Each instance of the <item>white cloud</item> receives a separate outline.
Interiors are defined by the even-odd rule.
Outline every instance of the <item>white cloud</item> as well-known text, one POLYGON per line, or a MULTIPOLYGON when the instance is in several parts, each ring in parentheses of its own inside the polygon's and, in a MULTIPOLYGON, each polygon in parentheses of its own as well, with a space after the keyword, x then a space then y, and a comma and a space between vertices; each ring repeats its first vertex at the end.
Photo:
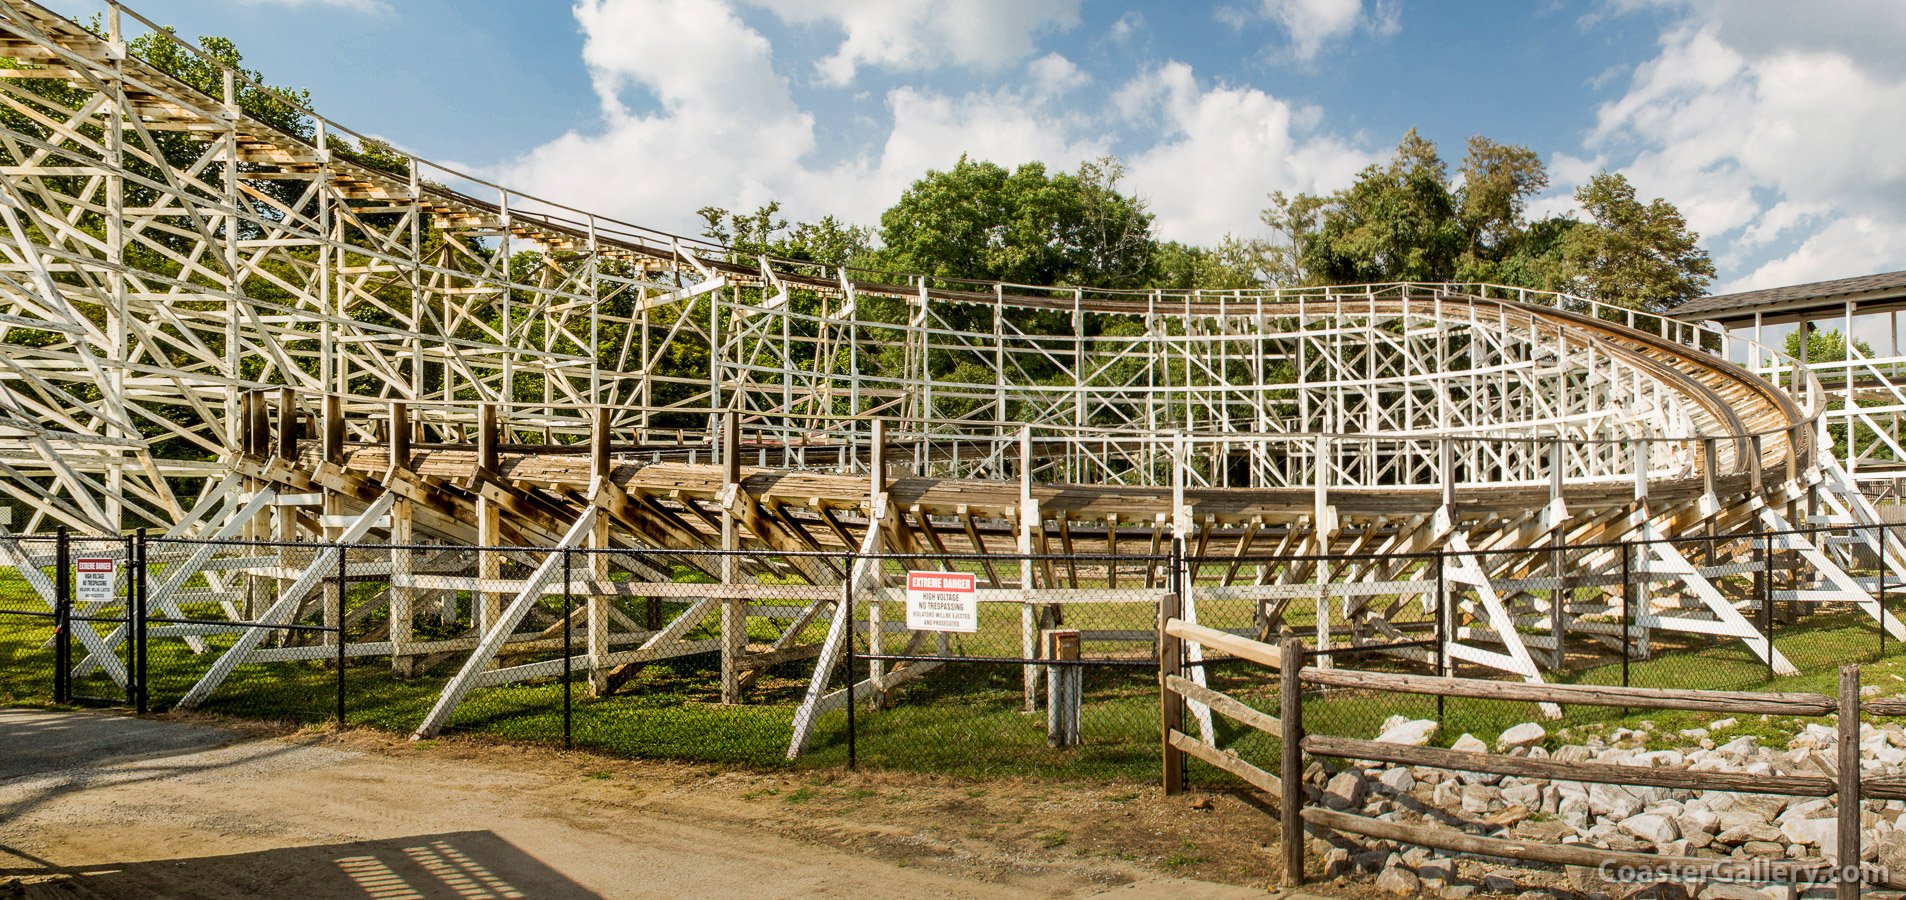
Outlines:
POLYGON ((869 225, 928 169, 948 169, 964 154, 1010 167, 1035 160, 1060 171, 1120 149, 1129 155, 1129 186, 1151 200, 1164 236, 1204 244, 1230 232, 1253 233, 1269 190, 1318 191, 1338 187, 1371 158, 1335 136, 1316 133, 1320 113, 1254 89, 1199 85, 1190 66, 1176 62, 1145 71, 1103 99, 1080 91, 1091 79, 1063 55, 1047 54, 1025 64, 1022 84, 956 94, 903 84, 884 95, 891 126, 861 120, 833 123, 854 137, 845 151, 820 159, 816 116, 796 103, 768 42, 723 3, 700 0, 579 0, 575 12, 586 38, 583 53, 602 108, 600 127, 591 133, 571 132, 491 171, 502 182, 530 194, 644 225, 694 234, 701 224, 693 211, 708 205, 743 210, 777 199, 791 218, 808 221, 827 214, 869 225))
POLYGON ((1622 155, 1631 161, 1621 166, 1644 196, 1664 195, 1679 205, 1723 268, 1724 287, 1735 288, 1853 276, 1906 265, 1906 243, 1888 237, 1906 230, 1906 124, 1906 71, 1889 50, 1906 37, 1906 17, 1896 5, 1832 0, 1798 18, 1790 5, 1757 0, 1685 5, 1685 17, 1663 33, 1659 55, 1637 68, 1624 95, 1602 106, 1588 145, 1603 157, 1622 155))
POLYGON ((1375 0, 1370 11, 1365 12, 1362 0, 1259 0, 1257 9, 1222 6, 1214 14, 1218 20, 1235 28, 1241 28, 1258 18, 1275 22, 1289 37, 1289 56, 1300 62, 1311 62, 1325 46, 1346 38, 1362 27, 1381 37, 1390 36, 1400 30, 1400 10, 1395 0, 1375 0))
POLYGON ((708 204, 746 209, 773 198, 815 143, 813 117, 795 105, 784 80, 773 71, 769 43, 720 4, 688 0, 579 0, 574 11, 585 34, 584 57, 602 107, 603 132, 591 136, 572 131, 501 167, 503 182, 525 192, 645 224, 681 228, 692 224, 692 211, 708 204), (649 114, 633 113, 623 94, 634 89, 651 96, 660 110, 649 114))
POLYGON ((849 84, 860 67, 872 66, 899 71, 925 70, 950 63, 993 70, 1016 62, 1033 53, 1036 35, 1077 25, 1080 0, 749 0, 792 24, 809 25, 826 22, 840 28, 845 35, 834 53, 814 64, 823 82, 837 86, 849 84))
POLYGON ((1035 94, 1044 97, 1055 97, 1085 85, 1092 79, 1068 59, 1055 52, 1035 60, 1027 65, 1035 94))
POLYGON ((1339 188, 1376 158, 1331 135, 1311 135, 1321 114, 1313 108, 1299 108, 1254 88, 1200 87, 1190 66, 1173 61, 1126 84, 1116 96, 1116 105, 1127 118, 1162 129, 1164 139, 1128 160, 1131 185, 1150 202, 1161 237, 1197 243, 1214 243, 1227 232, 1252 233, 1258 230, 1258 213, 1267 205, 1266 195, 1273 190, 1314 192, 1339 188))
POLYGON ((1136 10, 1127 10, 1113 24, 1108 30, 1107 37, 1112 41, 1122 45, 1131 41, 1147 25, 1144 16, 1136 10))

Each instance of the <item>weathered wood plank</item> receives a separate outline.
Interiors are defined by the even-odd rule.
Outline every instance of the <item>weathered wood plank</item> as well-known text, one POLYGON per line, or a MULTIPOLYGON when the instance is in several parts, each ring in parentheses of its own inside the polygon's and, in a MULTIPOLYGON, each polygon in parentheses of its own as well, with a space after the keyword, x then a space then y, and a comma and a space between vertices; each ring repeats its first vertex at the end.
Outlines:
POLYGON ((1686 875, 1697 873, 1716 878, 1765 879, 1768 867, 1782 866, 1791 880, 1805 882, 1827 882, 1833 880, 1838 868, 1826 862, 1716 859, 1661 856, 1647 853, 1601 850, 1586 845, 1519 841, 1477 836, 1449 829, 1388 822, 1315 807, 1303 809, 1302 818, 1308 823, 1344 832, 1449 851, 1590 868, 1612 867, 1655 872, 1674 871, 1686 875))
POLYGON ((1275 796, 1282 796, 1281 779, 1240 758, 1233 752, 1212 747, 1179 731, 1173 730, 1168 739, 1173 747, 1226 771, 1275 796))
POLYGON ((1823 716, 1831 714, 1838 708, 1835 700, 1820 694, 1794 693, 1707 691, 1578 685, 1537 684, 1444 677, 1305 668, 1302 675, 1305 683, 1371 690, 1510 701, 1556 703, 1595 706, 1670 709, 1751 715, 1823 716))
POLYGON ((1269 734, 1278 735, 1282 725, 1278 718, 1256 710, 1227 695, 1200 685, 1175 675, 1166 675, 1166 684, 1168 688, 1192 700, 1204 703, 1211 708, 1235 720, 1269 734))
POLYGON ((1603 763, 1571 762, 1414 746, 1331 736, 1314 735, 1303 738, 1302 749, 1315 755, 1543 779, 1671 788, 1678 790, 1709 790, 1811 797, 1831 796, 1835 789, 1833 779, 1809 776, 1765 776, 1748 774, 1623 766, 1603 763))

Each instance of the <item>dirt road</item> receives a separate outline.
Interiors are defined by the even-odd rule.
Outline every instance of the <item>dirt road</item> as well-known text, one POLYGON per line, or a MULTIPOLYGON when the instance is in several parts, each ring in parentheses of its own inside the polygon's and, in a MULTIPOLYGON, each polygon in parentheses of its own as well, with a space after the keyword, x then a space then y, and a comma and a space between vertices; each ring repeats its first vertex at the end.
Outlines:
POLYGON ((1261 812, 1230 796, 1217 797, 1208 811, 1136 786, 1079 786, 1021 782, 953 782, 928 776, 740 772, 600 758, 455 740, 414 744, 368 732, 244 736, 225 729, 86 713, 0 710, 0 898, 460 898, 759 898, 860 896, 1025 898, 1109 896, 1130 900, 1221 900, 1265 896, 1273 828, 1261 812))

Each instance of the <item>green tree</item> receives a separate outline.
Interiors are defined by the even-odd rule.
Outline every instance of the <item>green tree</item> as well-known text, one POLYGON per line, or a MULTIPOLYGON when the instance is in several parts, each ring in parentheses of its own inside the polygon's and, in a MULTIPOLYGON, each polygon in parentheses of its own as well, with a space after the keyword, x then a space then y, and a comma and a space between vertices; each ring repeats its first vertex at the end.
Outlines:
POLYGON ((1350 186, 1327 196, 1274 194, 1262 220, 1291 239, 1298 270, 1306 281, 1337 284, 1401 281, 1445 281, 1455 276, 1459 256, 1469 242, 1458 213, 1463 201, 1451 188, 1447 167, 1432 144, 1412 129, 1403 137, 1389 163, 1365 168, 1350 186))
POLYGON ((736 250, 737 261, 756 263, 761 255, 782 259, 813 262, 831 266, 861 264, 871 251, 872 228, 848 225, 830 214, 816 222, 792 224, 780 216, 780 202, 772 201, 749 214, 742 214, 711 206, 697 211, 704 221, 703 236, 736 250))
POLYGON ((1119 192, 1124 167, 1110 158, 1085 163, 1076 173, 1049 174, 1043 163, 1028 163, 1010 171, 996 164, 962 157, 950 171, 930 171, 881 216, 879 264, 884 268, 944 278, 998 280, 1021 284, 1113 288, 1149 286, 1155 272, 1157 244, 1152 234, 1152 217, 1142 200, 1119 192))
POLYGON ((1349 187, 1326 195, 1273 193, 1261 219, 1283 238, 1283 245, 1261 255, 1268 280, 1278 283, 1338 284, 1403 281, 1485 282, 1577 293, 1622 306, 1659 312, 1700 294, 1713 274, 1713 265, 1675 206, 1660 198, 1644 206, 1624 177, 1603 172, 1575 193, 1591 221, 1562 217, 1527 220, 1528 202, 1548 186, 1548 175, 1538 155, 1525 146, 1502 144, 1481 136, 1469 137, 1457 178, 1452 180, 1435 146, 1411 129, 1387 163, 1366 167, 1349 187))
MULTIPOLYGON (((1810 362, 1841 362, 1848 359, 1846 336, 1839 330, 1825 330, 1803 327, 1787 334, 1784 343, 1784 351, 1790 357, 1810 362), (1807 334, 1806 351, 1803 356, 1801 336, 1807 334)), ((1865 341, 1855 338, 1852 343, 1855 351, 1865 358, 1871 359, 1875 355, 1872 347, 1865 341)))
POLYGON ((1223 290, 1256 288, 1270 283, 1280 283, 1287 256, 1283 248, 1261 239, 1246 239, 1227 233, 1216 247, 1203 247, 1170 241, 1158 244, 1156 287, 1185 290, 1192 289, 1223 290))
POLYGON ((1565 242, 1564 257, 1580 292, 1596 299, 1636 309, 1664 311, 1701 295, 1716 271, 1705 250, 1698 247, 1699 235, 1688 227, 1677 207, 1662 198, 1642 205, 1634 188, 1623 175, 1602 172, 1578 189, 1575 196, 1592 218, 1594 226, 1572 229, 1565 242))

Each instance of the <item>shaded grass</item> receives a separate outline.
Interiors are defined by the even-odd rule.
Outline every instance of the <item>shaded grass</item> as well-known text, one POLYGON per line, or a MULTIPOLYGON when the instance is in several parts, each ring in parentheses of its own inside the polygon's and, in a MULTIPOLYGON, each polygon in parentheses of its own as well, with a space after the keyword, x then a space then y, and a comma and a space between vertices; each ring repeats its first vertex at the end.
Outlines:
MULTIPOLYGON (((1087 669, 1081 747, 1047 748, 1044 710, 1025 712, 1019 664, 957 663, 901 688, 889 709, 857 708, 855 746, 862 766, 976 776, 1005 774, 1066 779, 1155 779, 1159 769, 1158 698, 1154 671, 1144 667, 1087 669)), ((768 671, 745 706, 722 706, 713 653, 651 664, 615 697, 592 699, 580 677, 572 692, 575 745, 628 757, 656 757, 761 767, 827 767, 847 762, 847 716, 837 711, 818 722, 808 753, 794 764, 784 760, 795 713, 812 671, 812 662, 782 664, 768 671)), ((1776 646, 1805 671, 1800 676, 1768 679, 1765 666, 1736 641, 1658 645, 1661 656, 1628 664, 1629 683, 1640 686, 1833 692, 1839 662, 1881 659, 1868 667, 1869 681, 1906 689, 1906 660, 1889 640, 1883 660, 1876 628, 1863 612, 1827 611, 1775 630, 1776 646)), ((328 722, 335 714, 339 673, 319 662, 241 665, 205 706, 206 712, 307 723, 328 722)), ((453 718, 451 728, 511 740, 550 743, 563 737, 563 684, 546 681, 475 691, 453 718)), ((448 679, 445 674, 405 680, 392 678, 386 659, 351 660, 342 671, 350 723, 404 733, 421 721, 448 679)), ((1440 718, 1436 697, 1333 691, 1306 699, 1306 725, 1314 732, 1372 738, 1387 717, 1440 718)), ((39 646, 52 632, 48 619, 0 615, 0 703, 43 703, 52 697, 52 651, 39 646)), ((177 639, 153 640, 149 653, 150 694, 156 711, 175 703, 235 638, 208 637, 208 654, 193 654, 177 639)), ((1450 699, 1442 703, 1440 745, 1468 732, 1490 741, 1509 726, 1541 719, 1533 704, 1450 699)), ((1277 709, 1276 673, 1257 667, 1226 663, 1208 667, 1211 684, 1262 710, 1277 709)), ((1571 706, 1549 730, 1595 724, 1631 727, 1646 719, 1662 731, 1701 724, 1710 717, 1571 706)), ((1150 608, 1126 603, 1068 607, 1069 626, 1149 628, 1150 608)), ((1277 758, 1277 740, 1215 716, 1219 744, 1265 766, 1277 758)), ((983 655, 1017 654, 1017 606, 987 605, 988 628, 1011 638, 971 639, 958 649, 983 655)), ((1605 655, 1556 680, 1587 684, 1621 684, 1621 663, 1605 655)), ((31 608, 24 583, 0 583, 1 608, 31 608)), ((1202 785, 1233 784, 1231 776, 1193 761, 1191 778, 1202 785)), ((95 674, 80 692, 112 697, 119 689, 95 674)), ((1784 727, 1754 719, 1716 737, 1784 727)), ((905 614, 894 604, 882 611, 893 621, 905 614)), ((1146 650, 1142 645, 1107 645, 1099 649, 1146 650)), ((708 622, 696 634, 713 634, 708 622)))

